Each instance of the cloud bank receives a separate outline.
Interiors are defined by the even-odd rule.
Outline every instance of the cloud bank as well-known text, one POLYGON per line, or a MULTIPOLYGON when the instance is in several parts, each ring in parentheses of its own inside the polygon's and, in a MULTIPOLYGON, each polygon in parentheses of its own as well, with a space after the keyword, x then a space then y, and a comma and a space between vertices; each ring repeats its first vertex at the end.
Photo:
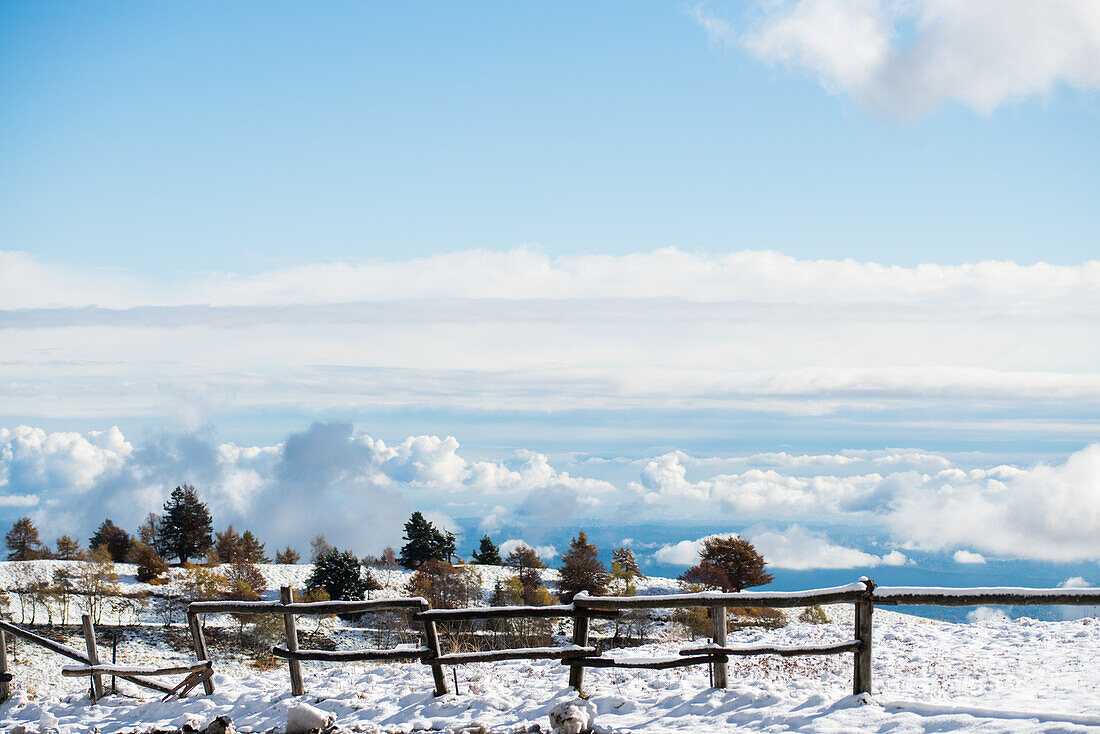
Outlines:
MULTIPOLYGON (((948 455, 914 449, 861 450, 801 456, 784 453, 697 458, 679 450, 643 459, 621 458, 592 462, 522 450, 497 460, 466 456, 456 438, 417 434, 391 445, 342 421, 328 421, 289 434, 277 445, 247 446, 218 441, 210 431, 156 434, 136 443, 116 428, 85 432, 51 432, 27 426, 0 429, 0 507, 8 520, 29 512, 50 539, 64 532, 86 538, 105 516, 134 529, 147 512, 159 510, 173 487, 186 482, 197 486, 219 523, 259 529, 272 546, 292 543, 302 548, 315 533, 324 532, 332 542, 375 554, 386 545, 399 545, 402 524, 413 509, 422 510, 448 527, 457 527, 451 518, 481 518, 480 532, 527 530, 610 521, 727 523, 758 546, 775 567, 791 569, 876 567, 905 564, 909 550, 952 553, 957 563, 982 563, 986 557, 1070 561, 1100 559, 1100 443, 1091 444, 1058 463, 1041 462, 1024 466, 990 463, 980 455, 948 455), (843 545, 806 524, 825 522, 838 529, 879 530, 894 546, 885 553, 843 545)), ((655 561, 677 565, 693 563, 703 538, 657 548, 655 561)), ((540 555, 555 556, 554 548, 539 546, 540 555)))
POLYGON ((1100 6, 1088 0, 781 0, 758 3, 740 32, 730 23, 699 5, 688 11, 715 44, 737 44, 758 58, 809 74, 831 92, 844 94, 864 104, 908 117, 925 113, 950 100, 985 114, 1013 101, 1050 95, 1059 85, 1086 91, 1100 87, 1100 6))

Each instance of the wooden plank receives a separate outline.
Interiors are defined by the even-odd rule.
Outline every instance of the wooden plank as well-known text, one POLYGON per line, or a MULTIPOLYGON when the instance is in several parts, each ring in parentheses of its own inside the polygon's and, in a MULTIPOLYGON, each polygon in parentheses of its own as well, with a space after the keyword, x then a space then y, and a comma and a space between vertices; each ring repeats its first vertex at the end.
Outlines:
MULTIPOLYGON (((726 607, 715 607, 710 610, 712 617, 712 637, 715 647, 726 647, 726 607)), ((728 670, 726 661, 713 664, 713 675, 714 687, 718 689, 724 689, 728 687, 728 670)))
POLYGON ((423 622, 425 634, 425 645, 430 650, 432 659, 424 661, 431 666, 435 688, 434 695, 438 697, 444 695, 448 692, 446 680, 441 665, 438 661, 442 654, 435 622, 428 620, 423 622))
POLYGON ((711 655, 707 654, 683 657, 644 659, 620 659, 596 657, 572 658, 562 661, 563 665, 599 668, 643 669, 659 670, 703 664, 728 663, 728 657, 724 655, 711 655))
MULTIPOLYGON (((574 620, 573 645, 579 649, 588 649, 589 635, 589 617, 578 617, 574 620)), ((577 691, 578 695, 584 696, 583 688, 584 676, 584 667, 580 666, 571 666, 569 672, 568 685, 577 691)))
MULTIPOLYGON (((87 656, 76 649, 41 636, 0 619, 0 630, 21 638, 61 655, 85 664, 90 664, 87 656)), ((164 693, 169 692, 169 688, 153 681, 148 680, 139 676, 122 675, 117 676, 141 686, 164 693)))
POLYGON ((842 603, 852 603, 866 597, 866 586, 858 582, 847 586, 792 592, 740 592, 734 593, 712 592, 624 597, 595 597, 582 593, 574 597, 573 604, 582 609, 614 610, 668 608, 715 607, 772 607, 783 608, 842 603))
POLYGON ((401 610, 421 610, 429 608, 427 601, 420 597, 370 600, 338 600, 334 601, 286 603, 282 602, 213 601, 193 602, 188 606, 188 615, 233 613, 238 614, 283 614, 287 613, 303 615, 355 614, 360 613, 401 610))
MULTIPOLYGON (((188 613, 188 621, 197 661, 209 661, 209 657, 204 634, 199 617, 189 612, 188 613)), ((206 676, 203 680, 204 690, 207 695, 214 693, 214 686, 212 676, 206 676)))
POLYGON ((1030 589, 1011 587, 978 587, 953 589, 940 587, 877 587, 873 593, 873 603, 881 605, 919 605, 952 607, 961 606, 1018 606, 1041 605, 1100 605, 1100 589, 1030 589))
MULTIPOLYGON (((86 646, 89 665, 93 668, 99 664, 98 650, 95 635, 94 626, 90 615, 84 614, 82 617, 82 625, 86 646)), ((97 701, 104 696, 102 675, 92 672, 91 677, 92 686, 91 697, 93 702, 97 701)))
POLYGON ((9 673, 7 651, 7 640, 4 631, 0 628, 0 703, 7 701, 10 696, 10 690, 9 673))
MULTIPOLYGON (((302 677, 300 662, 298 658, 288 657, 288 666, 291 685, 291 692, 293 696, 301 696, 305 693, 302 677)), ((285 613, 283 617, 286 643, 286 648, 291 654, 299 650, 295 617, 293 613, 285 613)), ((280 591, 280 601, 283 607, 293 606, 294 597, 293 590, 288 586, 281 586, 280 591)))
POLYGON ((853 639, 848 641, 819 645, 792 646, 770 645, 752 645, 724 646, 708 645, 684 648, 679 651, 680 655, 687 656, 705 654, 717 654, 743 657, 761 655, 778 655, 783 657, 838 654, 858 651, 862 644, 857 640, 853 639))
POLYGON ((276 657, 292 660, 335 662, 399 661, 404 660, 421 660, 432 655, 428 647, 414 648, 401 648, 386 650, 367 649, 338 651, 318 650, 303 650, 291 651, 284 647, 276 646, 271 648, 272 654, 276 657))
POLYGON ((548 606, 477 607, 461 609, 433 609, 420 612, 415 615, 416 619, 444 622, 467 621, 485 619, 518 618, 555 618, 583 616, 604 619, 616 619, 622 614, 614 610, 586 610, 578 609, 572 605, 554 605, 548 606))
POLYGON ((872 623, 873 603, 869 600, 855 603, 855 635, 860 644, 860 648, 854 654, 853 693, 857 695, 863 693, 870 694, 872 686, 872 649, 873 627, 872 623))
POLYGON ((122 676, 126 675, 154 676, 184 674, 209 669, 211 664, 208 660, 203 662, 186 665, 155 668, 140 666, 130 666, 110 664, 105 664, 78 666, 63 666, 61 672, 64 677, 78 677, 94 674, 122 676))
POLYGON ((590 656, 596 652, 595 647, 575 647, 571 646, 556 648, 518 648, 502 650, 461 653, 450 653, 434 658, 429 658, 424 661, 429 664, 450 665, 455 665, 484 662, 494 662, 519 659, 566 659, 574 657, 590 656))

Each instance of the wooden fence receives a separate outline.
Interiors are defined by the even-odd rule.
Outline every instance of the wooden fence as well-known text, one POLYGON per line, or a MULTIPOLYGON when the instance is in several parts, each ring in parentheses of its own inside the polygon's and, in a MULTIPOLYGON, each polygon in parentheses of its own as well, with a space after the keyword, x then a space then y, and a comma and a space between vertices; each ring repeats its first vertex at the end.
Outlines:
POLYGON ((793 592, 711 592, 625 597, 594 597, 580 592, 569 605, 430 609, 426 599, 415 597, 362 601, 294 602, 292 590, 283 586, 279 602, 212 601, 190 603, 187 614, 197 661, 195 665, 152 670, 100 665, 94 647, 94 632, 88 619, 85 623, 86 654, 0 620, 0 701, 7 697, 8 674, 4 633, 11 633, 85 664, 71 669, 65 675, 90 675, 93 685, 93 698, 103 693, 99 677, 108 673, 164 693, 179 695, 181 686, 202 683, 207 694, 215 691, 201 617, 207 614, 282 614, 287 643, 272 648, 273 655, 287 660, 293 696, 304 695, 300 662, 417 661, 432 668, 436 696, 449 692, 442 666, 516 659, 556 659, 569 668, 569 685, 582 692, 585 668, 658 669, 704 664, 712 666, 714 687, 725 688, 728 684, 728 661, 731 656, 777 655, 787 656, 853 654, 853 692, 871 693, 873 613, 875 605, 970 606, 1075 605, 1100 605, 1100 589, 1033 589, 1010 587, 962 588, 920 587, 878 587, 867 578, 845 586, 793 592), (591 619, 615 619, 627 610, 707 608, 711 614, 711 643, 685 646, 674 656, 642 658, 602 656, 588 643, 591 619), (855 612, 852 638, 811 645, 784 646, 771 644, 729 645, 726 639, 726 608, 762 607, 785 608, 851 603, 855 612), (423 627, 422 645, 381 649, 363 649, 340 651, 299 649, 295 615, 357 614, 388 611, 405 612, 423 627), (572 644, 552 647, 530 647, 469 652, 443 652, 436 624, 508 618, 573 618, 572 644), (189 676, 173 690, 151 680, 145 676, 185 672, 189 676))

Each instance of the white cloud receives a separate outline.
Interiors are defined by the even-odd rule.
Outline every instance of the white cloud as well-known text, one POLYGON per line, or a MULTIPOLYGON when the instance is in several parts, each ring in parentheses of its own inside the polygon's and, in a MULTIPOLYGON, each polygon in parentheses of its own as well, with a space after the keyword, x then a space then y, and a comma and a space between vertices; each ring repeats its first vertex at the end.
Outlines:
POLYGON ((996 623, 1010 620, 1008 616, 1003 610, 991 607, 978 607, 967 614, 968 621, 972 623, 996 623))
POLYGON ((985 564, 986 562, 985 558, 980 554, 961 549, 952 554, 954 562, 961 564, 985 564))
MULTIPOLYGON (((1100 5, 1090 0, 782 0, 761 4, 757 22, 740 38, 742 45, 759 58, 801 70, 817 78, 830 91, 846 94, 865 104, 905 115, 924 113, 950 100, 987 114, 1011 101, 1048 95, 1061 84, 1086 91, 1100 86, 1100 5)), ((696 18, 711 37, 714 18, 700 14, 696 18)))
MULTIPOLYGON (((851 568, 905 565, 907 557, 897 551, 881 556, 834 544, 822 533, 814 532, 796 524, 788 527, 784 530, 752 529, 742 535, 754 545, 764 558, 768 567, 795 570, 839 568, 851 568)), ((663 546, 654 553, 654 558, 657 562, 671 565, 690 566, 698 562, 700 553, 707 539, 726 537, 737 537, 737 534, 716 534, 663 546)))
POLYGON ((0 495, 0 507, 32 507, 38 504, 40 498, 36 495, 0 495))
POLYGON ((558 551, 554 546, 546 545, 533 546, 522 540, 518 539, 508 539, 501 543, 499 547, 502 557, 505 557, 520 547, 525 547, 533 549, 540 558, 545 561, 552 561, 557 559, 559 555, 558 551))
POLYGON ((1091 588, 1094 586, 1081 576, 1067 578, 1058 586, 1061 588, 1073 589, 1084 588, 1091 588))
POLYGON ((813 532, 799 525, 792 525, 782 531, 770 530, 750 530, 745 534, 765 559, 769 567, 796 570, 843 568, 871 568, 883 565, 903 565, 908 559, 898 551, 893 551, 886 556, 879 556, 832 543, 824 533, 813 532))

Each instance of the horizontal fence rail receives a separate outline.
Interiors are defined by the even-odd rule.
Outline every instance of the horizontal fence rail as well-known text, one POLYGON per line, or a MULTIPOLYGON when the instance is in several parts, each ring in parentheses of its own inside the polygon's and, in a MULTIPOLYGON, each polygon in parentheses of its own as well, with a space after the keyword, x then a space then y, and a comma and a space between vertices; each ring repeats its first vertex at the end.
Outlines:
POLYGON ((714 687, 727 687, 729 658, 760 655, 795 656, 853 654, 853 692, 871 693, 873 610, 876 605, 969 606, 1100 605, 1100 589, 997 587, 954 588, 940 587, 878 587, 867 578, 848 585, 792 592, 706 592, 625 597, 596 597, 580 592, 569 605, 478 607, 459 609, 431 609, 427 601, 419 597, 374 600, 294 603, 292 591, 283 587, 280 602, 196 602, 187 607, 199 661, 208 659, 197 616, 204 614, 280 614, 287 622, 287 645, 272 647, 272 655, 289 661, 293 695, 302 695, 300 661, 340 662, 416 661, 432 667, 436 696, 448 692, 441 666, 523 659, 556 659, 569 668, 569 684, 581 692, 585 668, 663 669, 696 665, 712 665, 714 687), (632 610, 707 608, 711 613, 713 643, 682 647, 676 656, 633 657, 600 655, 588 642, 590 619, 613 620, 632 610), (850 639, 806 645, 750 644, 726 645, 726 611, 732 608, 788 608, 851 603, 855 609, 854 636, 850 639), (419 646, 339 651, 298 650, 294 615, 353 614, 400 610, 424 626, 424 642, 419 646), (574 627, 572 645, 442 653, 435 624, 526 618, 530 619, 572 618, 574 627))

